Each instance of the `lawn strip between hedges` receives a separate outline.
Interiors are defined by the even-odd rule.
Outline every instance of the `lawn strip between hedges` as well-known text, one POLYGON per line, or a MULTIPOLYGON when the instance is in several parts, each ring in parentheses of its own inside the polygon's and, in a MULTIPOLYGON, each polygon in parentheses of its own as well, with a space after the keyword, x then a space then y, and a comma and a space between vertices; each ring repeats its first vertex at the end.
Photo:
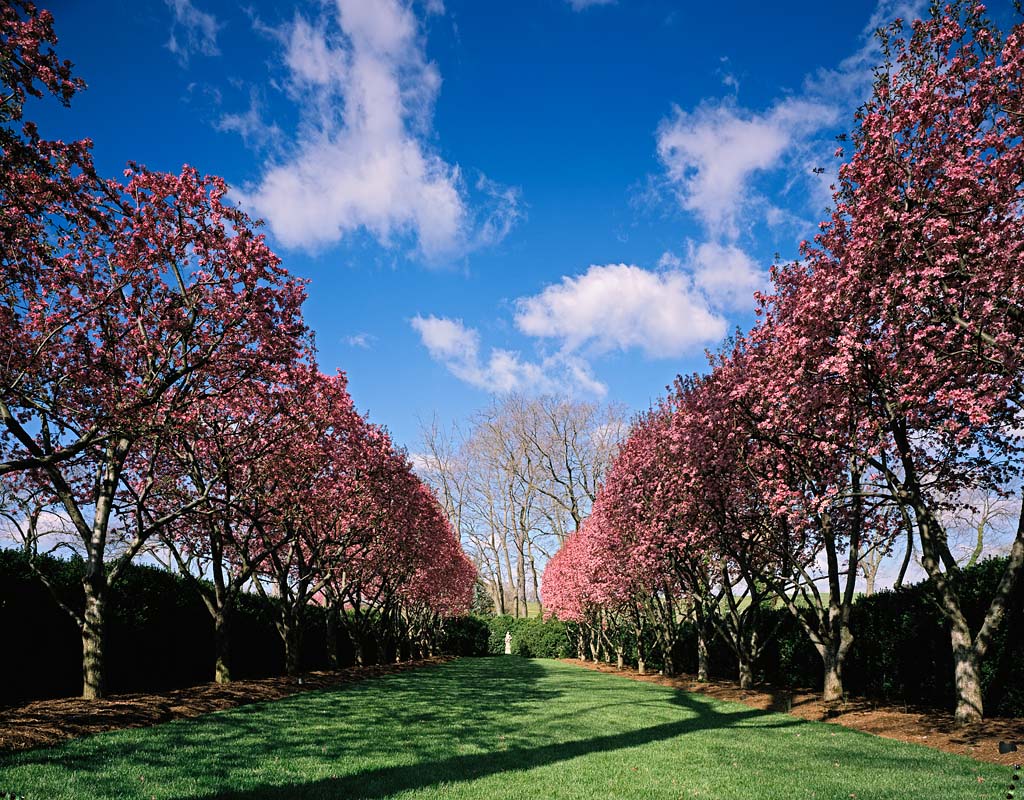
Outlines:
POLYGON ((549 660, 508 657, 461 659, 440 665, 163 724, 83 737, 56 746, 0 755, 0 791, 15 791, 30 800, 179 800, 214 797, 220 800, 382 800, 388 798, 427 800, 527 800, 677 800, 688 797, 703 800, 826 800, 855 797, 859 800, 904 800, 914 797, 972 800, 1002 797, 1010 774, 1004 767, 845 729, 549 660))
POLYGON ((66 740, 116 730, 151 726, 177 719, 191 718, 248 704, 282 699, 306 691, 335 688, 359 681, 445 663, 450 657, 438 657, 429 659, 391 664, 356 666, 334 671, 316 671, 297 676, 235 681, 227 684, 210 683, 159 693, 133 693, 114 695, 102 700, 86 700, 77 697, 42 700, 0 709, 0 751, 14 751, 54 745, 66 740))

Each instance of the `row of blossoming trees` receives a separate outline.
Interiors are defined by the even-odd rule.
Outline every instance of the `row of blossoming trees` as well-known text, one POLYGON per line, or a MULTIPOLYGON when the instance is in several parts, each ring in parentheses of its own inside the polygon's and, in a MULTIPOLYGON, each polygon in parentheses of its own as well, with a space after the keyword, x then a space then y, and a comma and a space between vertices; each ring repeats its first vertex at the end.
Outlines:
POLYGON ((701 672, 705 674, 708 638, 718 633, 736 654, 742 683, 748 685, 765 636, 755 617, 767 602, 788 607, 822 658, 826 704, 841 698, 844 659, 856 634, 848 626, 859 560, 901 535, 913 537, 950 629, 959 721, 975 721, 983 714, 979 664, 1007 611, 1024 562, 1024 527, 1018 525, 1002 580, 980 626, 969 626, 958 593, 958 571, 942 524, 974 491, 1020 492, 1024 334, 1024 25, 1004 35, 984 18, 985 8, 953 5, 906 29, 899 21, 882 34, 887 63, 876 72, 873 96, 857 115, 851 157, 840 167, 832 214, 798 262, 773 268, 771 292, 758 297, 758 322, 713 358, 709 374, 678 380, 667 398, 635 423, 585 525, 550 562, 544 576, 544 605, 561 618, 581 622, 581 650, 588 639, 622 655, 627 639, 656 642, 667 671, 683 617, 697 627, 701 672))
POLYGON ((101 179, 92 165, 89 142, 45 141, 22 116, 26 100, 49 92, 66 104, 83 85, 53 53, 52 17, 25 0, 0 3, 0 439, 0 467, 7 513, 30 550, 71 543, 84 560, 83 602, 66 607, 83 632, 84 697, 103 695, 104 633, 111 587, 128 563, 158 542, 198 587, 216 628, 216 679, 227 681, 231 611, 241 591, 257 590, 277 597, 288 672, 298 670, 302 615, 312 602, 331 608, 329 631, 349 625, 355 643, 386 629, 425 651, 440 619, 467 610, 475 574, 434 495, 414 476, 407 459, 384 430, 356 412, 344 376, 319 373, 312 338, 300 315, 305 285, 285 271, 247 215, 227 202, 225 183, 186 167, 177 175, 130 166, 123 180, 101 179))

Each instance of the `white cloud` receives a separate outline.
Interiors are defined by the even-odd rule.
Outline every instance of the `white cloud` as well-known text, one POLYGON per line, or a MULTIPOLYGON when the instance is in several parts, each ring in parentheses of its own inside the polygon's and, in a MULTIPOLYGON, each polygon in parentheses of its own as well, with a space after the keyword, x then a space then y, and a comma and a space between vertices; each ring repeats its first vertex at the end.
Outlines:
POLYGON ((726 320, 711 309, 695 288, 690 275, 680 269, 657 273, 624 263, 590 267, 586 273, 575 277, 566 276, 537 295, 518 300, 515 321, 520 331, 530 336, 557 340, 565 353, 585 348, 595 353, 638 348, 651 357, 671 357, 681 355, 698 346, 716 342, 726 333, 726 320))
POLYGON ((345 337, 343 341, 349 346, 364 349, 369 349, 373 341, 377 338, 371 334, 365 332, 361 332, 345 337))
POLYGON ((819 70, 805 80, 805 92, 811 95, 829 98, 846 106, 856 107, 865 99, 871 88, 874 67, 882 62, 882 53, 875 32, 898 18, 908 21, 923 17, 929 8, 926 0, 880 0, 861 32, 861 46, 857 51, 843 59, 836 68, 819 70))
POLYGON ((672 117, 661 122, 657 134, 657 151, 683 208, 696 214, 712 235, 735 240, 740 234, 740 216, 762 202, 751 189, 750 180, 755 174, 775 168, 808 137, 837 120, 837 109, 819 102, 795 99, 783 100, 760 115, 741 108, 731 99, 706 103, 689 112, 676 107, 672 117))
POLYGON ((611 5, 615 4, 618 0, 567 0, 567 1, 574 11, 581 11, 591 7, 611 5))
POLYGON ((401 0, 335 0, 332 17, 312 22, 298 14, 292 24, 274 36, 285 43, 285 64, 289 72, 288 91, 302 111, 302 123, 288 155, 266 164, 258 185, 240 194, 242 200, 267 221, 276 237, 286 246, 313 249, 336 242, 360 229, 368 232, 385 246, 393 246, 410 237, 424 255, 435 260, 495 242, 518 218, 517 196, 485 191, 491 206, 480 221, 470 207, 468 193, 459 166, 447 163, 428 146, 433 108, 442 82, 436 66, 427 60, 419 22, 410 6, 401 0))
POLYGON ((475 330, 466 328, 460 320, 431 316, 427 317, 417 316, 411 320, 412 326, 420 335, 422 341, 433 359, 465 367, 476 364, 479 359, 479 335, 475 330))
POLYGON ((753 293, 767 287, 768 275, 749 254, 733 244, 721 244, 714 242, 697 243, 691 240, 686 243, 686 261, 671 252, 664 253, 659 261, 659 267, 667 270, 686 271, 691 275, 694 285, 714 308, 747 311, 753 307, 753 293))
POLYGON ((166 47, 177 56, 182 65, 186 65, 194 53, 210 56, 220 55, 216 40, 218 31, 222 26, 213 14, 202 11, 195 7, 190 0, 165 0, 174 17, 170 34, 166 47))
POLYGON ((835 181, 834 143, 824 130, 841 122, 845 129, 853 111, 870 93, 874 66, 883 59, 874 31, 897 18, 918 19, 928 6, 924 0, 880 0, 862 32, 858 49, 831 69, 822 69, 806 77, 800 93, 782 98, 761 112, 742 107, 737 100, 739 82, 728 68, 728 58, 721 58, 723 81, 733 96, 706 100, 689 111, 676 107, 657 129, 657 151, 667 178, 682 208, 696 215, 712 240, 735 242, 756 223, 764 222, 773 227, 783 224, 804 235, 813 222, 801 217, 809 212, 816 219, 823 207, 831 204, 831 184, 835 181), (759 176, 783 169, 789 176, 779 194, 805 196, 784 212, 757 191, 759 176))
POLYGON ((492 393, 516 391, 604 395, 608 388, 594 376, 591 359, 613 351, 640 350, 650 358, 674 358, 720 341, 728 331, 723 309, 750 309, 753 292, 765 285, 766 275, 746 253, 733 245, 687 243, 686 261, 672 253, 663 254, 657 271, 626 264, 594 265, 581 275, 563 277, 537 294, 516 300, 515 326, 532 340, 538 353, 545 353, 547 341, 554 343, 554 352, 531 360, 510 349, 492 348, 484 355, 479 332, 457 319, 419 315, 410 321, 430 355, 462 381, 492 393))
POLYGON ((481 355, 479 332, 466 327, 461 320, 432 316, 417 316, 410 321, 432 358, 446 367, 454 376, 471 385, 493 394, 502 394, 515 391, 543 393, 572 393, 580 389, 587 394, 602 395, 607 391, 605 385, 594 378, 587 363, 571 356, 558 355, 538 361, 525 360, 516 351, 493 347, 485 359, 481 355))
POLYGON ((283 134, 280 128, 274 123, 267 123, 263 117, 263 105, 258 90, 254 87, 250 88, 250 103, 247 111, 222 115, 215 125, 217 130, 238 133, 242 138, 245 146, 258 150, 279 143, 283 134))
POLYGON ((420 475, 429 477, 437 474, 440 470, 441 465, 438 459, 433 455, 429 453, 413 452, 408 452, 407 457, 414 470, 420 475))

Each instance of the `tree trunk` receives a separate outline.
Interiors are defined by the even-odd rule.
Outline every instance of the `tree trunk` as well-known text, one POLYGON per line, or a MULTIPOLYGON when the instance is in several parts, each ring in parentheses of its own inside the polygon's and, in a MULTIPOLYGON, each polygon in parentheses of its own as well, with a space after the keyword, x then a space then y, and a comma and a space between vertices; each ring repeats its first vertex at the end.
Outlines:
POLYGON ((676 674, 675 664, 671 648, 666 648, 663 655, 663 672, 665 676, 670 677, 676 674))
POLYGON ((517 548, 518 559, 517 572, 518 593, 517 600, 517 604, 521 604, 522 616, 525 618, 529 616, 529 612, 527 594, 527 583, 524 546, 520 545, 517 548))
POLYGON ((225 684, 231 682, 231 676, 229 663, 230 647, 230 633, 231 611, 229 606, 222 606, 214 616, 215 669, 215 681, 220 684, 225 684))
POLYGON ((698 673, 697 678, 698 682, 707 682, 709 678, 709 657, 708 636, 709 632, 706 625, 701 625, 698 629, 697 651, 698 657, 698 673))
POLYGON ((981 721, 983 713, 983 701, 978 657, 974 647, 970 631, 962 614, 958 614, 956 619, 951 619, 951 639, 954 662, 955 686, 957 698, 955 713, 955 722, 960 725, 975 723, 981 721))
POLYGON ((624 667, 624 655, 623 651, 621 647, 616 647, 616 665, 618 670, 622 670, 624 667))
POLYGON ((528 555, 534 595, 535 599, 538 603, 538 617, 543 619, 543 607, 540 603, 540 582, 533 552, 532 543, 528 539, 528 555))
POLYGON ((82 629, 83 659, 83 684, 82 697, 86 699, 100 699, 104 697, 105 668, 105 587, 101 582, 85 580, 83 584, 85 595, 85 608, 82 629))
POLYGON ((493 595, 498 616, 507 614, 503 585, 500 575, 500 563, 499 566, 499 576, 493 580, 493 595))
POLYGON ((753 685, 753 666, 750 659, 742 656, 739 660, 739 683, 741 689, 750 689, 753 685))
POLYGON ((301 628, 298 620, 292 613, 284 613, 279 626, 285 649, 285 667, 286 675, 293 677, 299 674, 300 669, 301 645, 301 628))
POLYGON ((827 713, 834 713, 843 700, 844 691, 842 679, 842 662, 831 653, 827 653, 824 658, 824 672, 823 703, 827 713))
POLYGON ((636 640, 637 656, 637 668, 640 675, 645 674, 645 651, 643 639, 644 632, 641 624, 638 621, 634 626, 634 632, 636 640))
POLYGON ((326 629, 326 640, 327 660, 329 668, 335 670, 339 668, 338 647, 338 614, 337 609, 333 606, 329 606, 327 610, 326 629))

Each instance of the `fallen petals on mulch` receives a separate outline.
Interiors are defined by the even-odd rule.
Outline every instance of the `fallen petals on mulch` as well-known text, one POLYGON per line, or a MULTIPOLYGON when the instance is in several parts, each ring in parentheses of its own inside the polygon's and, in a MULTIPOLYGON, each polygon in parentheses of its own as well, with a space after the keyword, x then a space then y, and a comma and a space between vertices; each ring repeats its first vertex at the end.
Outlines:
POLYGON ((193 717, 251 703, 279 699, 305 691, 330 688, 366 679, 443 663, 451 659, 438 657, 424 660, 305 673, 300 676, 237 681, 226 684, 211 683, 159 693, 137 693, 114 695, 102 700, 91 701, 78 698, 65 698, 35 701, 12 707, 0 708, 0 750, 20 750, 57 744, 64 740, 116 729, 150 726, 175 719, 193 717))
POLYGON ((1024 720, 1016 718, 990 718, 977 725, 962 727, 955 726, 952 713, 934 710, 888 706, 861 699, 849 699, 833 717, 827 715, 819 693, 799 690, 791 691, 762 685, 752 689, 742 689, 734 682, 716 680, 700 683, 691 675, 683 675, 669 678, 659 674, 640 675, 631 668, 620 670, 611 665, 572 659, 563 659, 568 663, 709 696, 722 701, 739 702, 758 709, 786 713, 808 720, 837 724, 883 737, 927 746, 979 760, 1008 766, 1024 761, 1024 746, 1021 753, 1000 754, 997 747, 1000 740, 1024 743, 1024 720))

